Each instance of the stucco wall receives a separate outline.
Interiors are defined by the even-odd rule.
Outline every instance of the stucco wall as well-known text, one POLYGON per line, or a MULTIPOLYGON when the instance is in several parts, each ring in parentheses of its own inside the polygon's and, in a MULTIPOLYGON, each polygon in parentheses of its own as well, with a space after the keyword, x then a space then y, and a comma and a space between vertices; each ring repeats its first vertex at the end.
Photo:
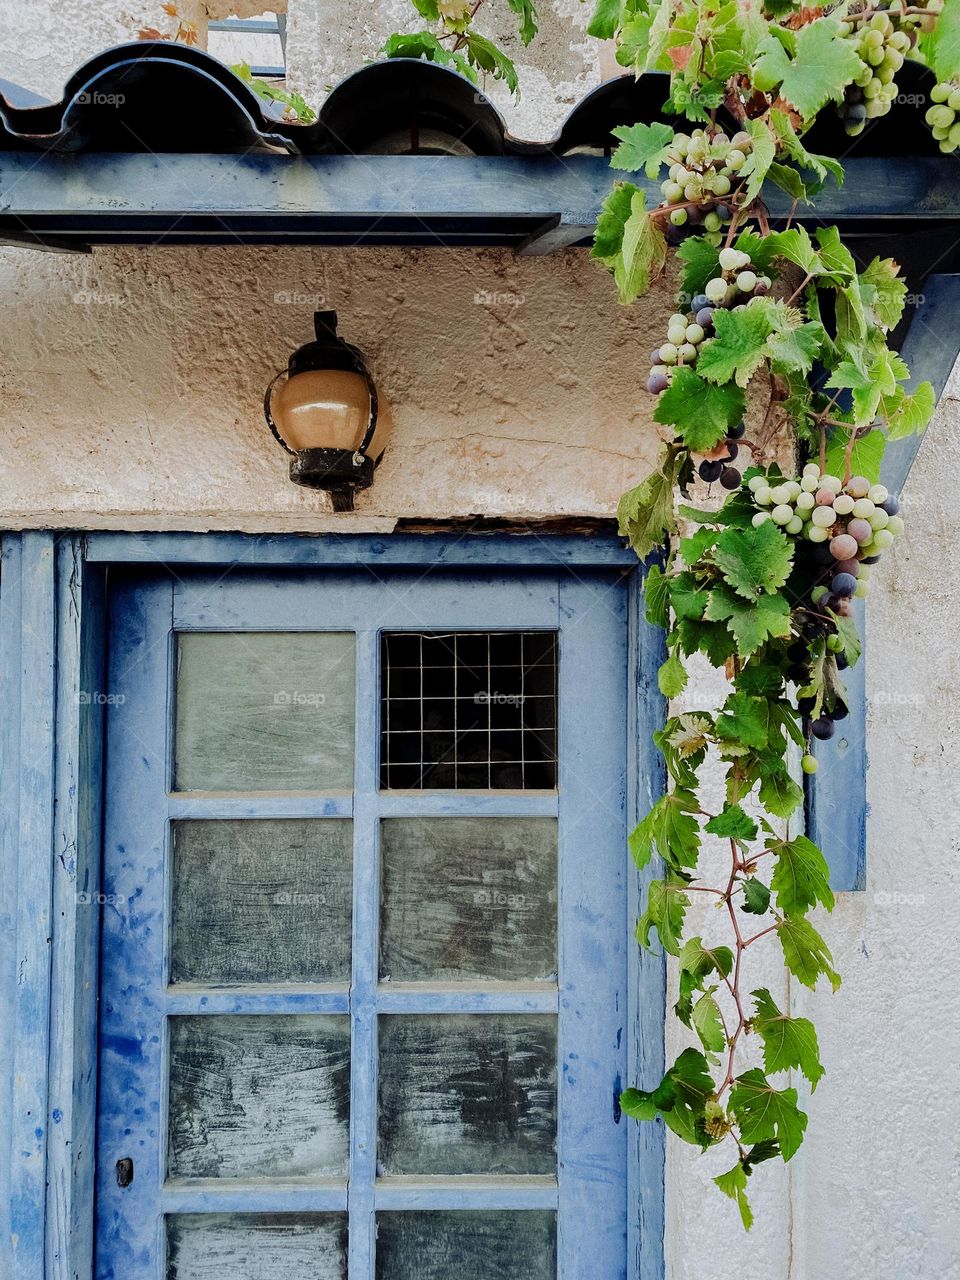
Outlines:
MULTIPOLYGON (((628 312, 616 306, 610 281, 580 252, 525 262, 501 252, 265 249, 101 249, 87 259, 0 250, 0 525, 265 529, 390 528, 398 516, 611 514, 621 490, 643 472, 653 450, 649 406, 635 384, 670 304, 663 290, 628 312), (345 333, 366 350, 397 413, 397 435, 373 489, 360 498, 356 517, 331 516, 325 498, 288 484, 283 457, 262 426, 260 399, 267 378, 310 333, 311 312, 318 304, 339 309, 345 333)), ((811 1100, 809 1138, 786 1171, 767 1164, 753 1180, 758 1226, 745 1239, 733 1207, 709 1183, 719 1164, 670 1140, 667 1185, 669 1275, 677 1280, 941 1280, 960 1276, 955 1207, 960 1196, 956 1074, 960 1037, 952 980, 960 870, 950 816, 960 808, 960 652, 955 642, 960 573, 946 546, 960 456, 960 410, 949 397, 930 431, 904 501, 909 536, 885 561, 869 605, 870 801, 868 891, 842 897, 825 930, 846 983, 837 996, 788 989, 772 946, 757 976, 818 1024, 828 1074, 811 1100)), ((159 4, 0 2, 0 73, 53 96, 77 61, 159 17, 159 4)), ((545 8, 545 44, 520 56, 525 99, 507 115, 517 133, 546 137, 598 73, 579 0, 557 0, 545 8)), ((374 51, 406 0, 360 0, 348 30, 330 26, 336 0, 290 0, 290 77, 312 98, 374 51)), ((717 682, 704 674, 686 695, 690 703, 717 696, 717 682)), ((682 1042, 671 1023, 670 1048, 682 1042)))

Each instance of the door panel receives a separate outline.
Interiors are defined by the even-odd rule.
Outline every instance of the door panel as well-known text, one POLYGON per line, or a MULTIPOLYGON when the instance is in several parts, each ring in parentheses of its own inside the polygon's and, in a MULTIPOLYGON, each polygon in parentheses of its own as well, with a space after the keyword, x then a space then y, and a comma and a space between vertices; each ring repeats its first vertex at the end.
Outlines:
POLYGON ((613 574, 358 571, 191 574, 122 580, 112 589, 104 885, 98 1144, 98 1280, 286 1279, 443 1280, 618 1280, 626 1274, 626 1135, 613 1101, 625 1068, 626 945, 625 826, 626 586, 613 574))

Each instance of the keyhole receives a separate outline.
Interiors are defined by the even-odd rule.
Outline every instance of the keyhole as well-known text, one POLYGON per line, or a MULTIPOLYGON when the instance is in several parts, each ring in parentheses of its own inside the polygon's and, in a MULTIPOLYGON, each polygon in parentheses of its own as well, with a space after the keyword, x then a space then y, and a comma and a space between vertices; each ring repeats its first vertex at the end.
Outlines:
POLYGON ((126 1157, 118 1160, 116 1164, 116 1171, 117 1183, 120 1188, 126 1188, 132 1183, 134 1176, 134 1166, 132 1158, 126 1157))

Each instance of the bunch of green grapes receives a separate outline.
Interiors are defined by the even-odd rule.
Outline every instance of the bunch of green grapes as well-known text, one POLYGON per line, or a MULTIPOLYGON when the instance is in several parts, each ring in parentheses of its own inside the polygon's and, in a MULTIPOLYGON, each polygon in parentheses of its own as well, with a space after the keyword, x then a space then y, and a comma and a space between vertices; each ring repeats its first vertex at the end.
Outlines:
POLYGON ((933 105, 926 112, 925 119, 939 145, 940 151, 949 154, 956 150, 960 144, 960 122, 956 119, 960 110, 960 85, 953 82, 938 82, 931 91, 930 95, 933 105))
POLYGON ((668 176, 661 185, 664 209, 668 211, 673 239, 679 239, 693 231, 704 233, 713 244, 720 244, 722 227, 731 221, 733 211, 730 198, 740 180, 739 176, 752 149, 753 141, 749 133, 741 132, 730 138, 723 131, 698 129, 689 134, 677 133, 672 141, 668 158, 670 165, 668 176))
MULTIPOLYGON (((886 115, 899 92, 894 79, 915 39, 913 34, 901 28, 899 21, 895 21, 896 9, 886 12, 876 12, 865 22, 856 24, 849 35, 863 66, 853 83, 846 89, 840 111, 848 136, 854 136, 862 132, 868 120, 886 115)), ((857 23, 857 14, 852 14, 845 21, 857 23)))

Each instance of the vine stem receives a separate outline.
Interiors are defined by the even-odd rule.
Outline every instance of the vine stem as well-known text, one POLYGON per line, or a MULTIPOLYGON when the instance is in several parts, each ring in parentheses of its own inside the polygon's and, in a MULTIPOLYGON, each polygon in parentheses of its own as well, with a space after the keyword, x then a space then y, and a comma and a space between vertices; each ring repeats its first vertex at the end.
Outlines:
POLYGON ((731 869, 725 896, 729 916, 736 939, 736 956, 732 983, 727 982, 737 1010, 738 1022, 732 1036, 728 1036, 728 1051, 727 1068, 724 1079, 717 1090, 717 1099, 721 1097, 733 1082, 735 1057, 739 1039, 746 1026, 747 1022, 740 991, 740 981, 742 958, 746 945, 742 936, 733 901, 733 893, 740 864, 736 842, 732 837, 730 841, 731 859, 731 869))

